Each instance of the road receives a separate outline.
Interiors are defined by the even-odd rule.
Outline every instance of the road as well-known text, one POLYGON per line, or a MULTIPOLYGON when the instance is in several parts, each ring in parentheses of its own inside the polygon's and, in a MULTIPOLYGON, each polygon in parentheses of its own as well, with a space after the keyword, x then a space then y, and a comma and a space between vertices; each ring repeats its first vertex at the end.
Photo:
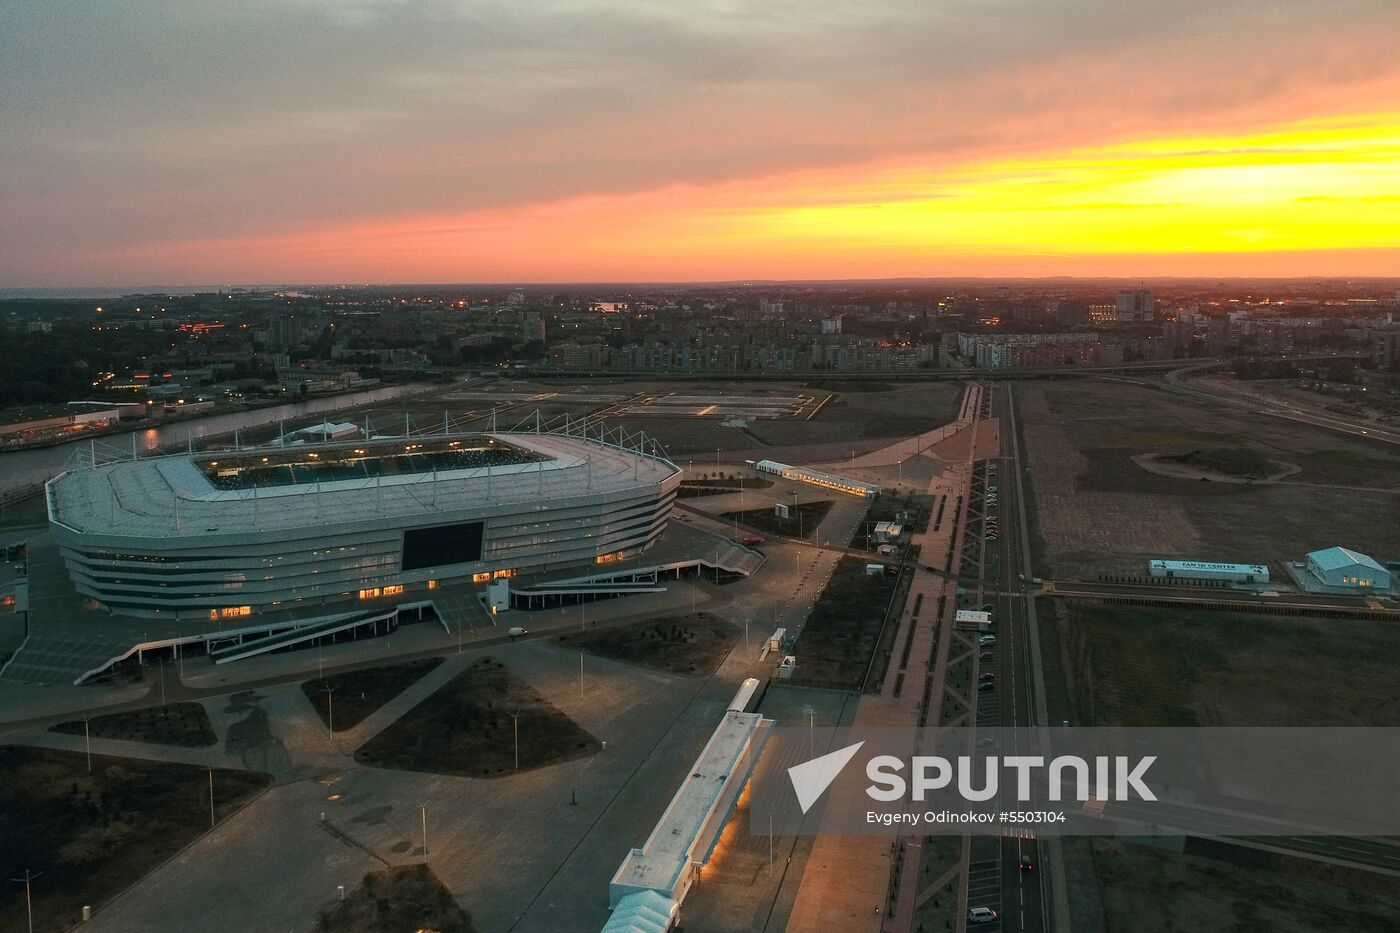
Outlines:
POLYGON ((1392 444, 1400 444, 1400 430, 1367 422, 1359 422, 1327 412, 1285 402, 1272 404, 1255 397, 1210 391, 1190 383, 1188 379, 1191 374, 1214 368, 1219 363, 1211 362, 1188 366, 1165 373, 1161 380, 1124 376, 1102 376, 1104 378, 1162 389, 1202 401, 1228 405, 1253 413, 1321 428, 1363 439, 1392 444))
MULTIPOLYGON (((1013 427, 1010 387, 993 385, 983 395, 979 418, 996 419, 1000 427, 1000 456, 974 463, 968 509, 969 547, 981 546, 980 582, 968 585, 971 608, 988 607, 996 626, 996 643, 977 650, 976 730, 1038 726, 1037 679, 1029 614, 1032 610, 1022 582, 1026 541, 1021 483, 1016 480, 1020 465, 1013 427)), ((1046 847, 1031 833, 971 838, 967 879, 967 907, 989 907, 999 913, 997 922, 980 924, 976 929, 1038 933, 1050 927, 1046 847), (1032 867, 1022 870, 1023 858, 1032 867)), ((989 749, 1000 755, 1039 754, 1034 737, 1023 747, 989 749)), ((1002 810, 1022 809, 1011 794, 998 801, 1002 810)))

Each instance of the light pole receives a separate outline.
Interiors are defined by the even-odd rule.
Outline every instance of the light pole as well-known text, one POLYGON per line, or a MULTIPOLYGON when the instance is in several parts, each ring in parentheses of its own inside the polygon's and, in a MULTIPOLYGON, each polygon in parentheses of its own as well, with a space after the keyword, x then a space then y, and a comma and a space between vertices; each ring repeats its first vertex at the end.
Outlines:
POLYGON ((334 733, 333 724, 333 700, 332 696, 333 692, 336 688, 335 686, 325 686, 323 688, 327 697, 327 718, 329 734, 333 737, 334 733))
POLYGON ((86 753, 87 769, 90 774, 92 770, 90 742, 89 719, 83 718, 86 753))
POLYGON ((159 660, 160 681, 161 693, 161 702, 162 708, 166 708, 166 694, 164 670, 164 660, 162 656, 159 660))
POLYGON ((425 864, 427 863, 428 853, 427 831, 426 824, 426 801, 420 801, 420 808, 422 831, 422 845, 423 859, 425 864))
POLYGON ((211 767, 208 772, 209 799, 210 807, 210 821, 211 831, 215 825, 214 785, 213 782, 213 772, 211 767))
POLYGON ((30 890, 30 885, 33 880, 41 876, 43 873, 32 874, 27 868, 23 878, 11 878, 12 882, 25 884, 25 891, 28 928, 29 933, 33 933, 32 906, 32 902, 30 890))
POLYGON ((518 771, 519 767, 519 742, 518 723, 519 711, 509 713, 513 720, 514 742, 514 770, 518 771))

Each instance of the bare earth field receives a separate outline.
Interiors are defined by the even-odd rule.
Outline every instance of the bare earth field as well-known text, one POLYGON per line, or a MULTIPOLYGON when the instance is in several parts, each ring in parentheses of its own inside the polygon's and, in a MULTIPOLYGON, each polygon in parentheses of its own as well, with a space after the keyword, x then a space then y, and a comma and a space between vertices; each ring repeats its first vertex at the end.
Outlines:
POLYGON ((1395 929, 1400 920, 1400 885, 1393 879, 1372 879, 1382 890, 1358 890, 1307 877, 1321 866, 1298 859, 1283 859, 1275 866, 1253 868, 1212 858, 1155 849, 1097 837, 1088 843, 1092 846, 1094 867, 1102 890, 1105 933, 1135 933, 1139 931, 1269 931, 1273 933, 1307 933, 1327 929, 1378 931, 1395 929))
POLYGON ((1281 564, 1321 547, 1342 543, 1383 560, 1400 554, 1400 453, 1319 429, 1265 418, 1244 419, 1237 411, 1143 387, 1103 380, 1027 384, 1016 391, 1032 483, 1039 555, 1050 575, 1091 579, 1102 573, 1142 573, 1146 559, 1162 557, 1272 564, 1279 579, 1281 564), (1252 450, 1265 458, 1299 466, 1298 472, 1274 483, 1225 483, 1158 475, 1141 468, 1132 458, 1142 454, 1178 455, 1218 448, 1252 450))
MULTIPOLYGON (((1047 667, 1066 678, 1070 705, 1062 706, 1063 688, 1053 688, 1052 719, 1066 718, 1078 725, 1185 726, 1390 726, 1400 724, 1400 703, 1385 686, 1393 679, 1390 660, 1400 651, 1400 629, 1384 622, 1323 620, 1190 610, 1091 605, 1075 601, 1057 601, 1042 615, 1047 667)), ((1101 838, 1066 840, 1078 929, 1087 933, 1132 931, 1263 930, 1303 933, 1321 929, 1387 930, 1400 927, 1400 880, 1293 857, 1216 844, 1195 838, 1160 841, 1186 845, 1184 853, 1101 838)))
POLYGON ((354 753, 357 762, 373 766, 476 777, 498 777, 530 769, 546 767, 597 753, 600 742, 498 661, 485 656, 436 691, 354 753))
POLYGON ((600 656, 684 676, 711 675, 726 657, 741 633, 736 627, 706 612, 661 618, 647 625, 561 635, 557 638, 561 644, 600 656))
POLYGON ((1057 600, 1054 618, 1061 663, 1071 682, 1073 721, 1082 725, 1182 726, 1400 726, 1400 697, 1385 685, 1393 682, 1393 658, 1400 654, 1400 628, 1382 621, 1328 620, 1180 609, 1101 605, 1057 600))
MULTIPOLYGON (((0 746, 0 870, 7 881, 28 871, 44 873, 33 888, 35 931, 61 931, 78 922, 82 905, 102 905, 209 829, 211 773, 217 817, 223 819, 265 788, 272 779, 265 774, 95 755, 89 772, 84 754, 16 746, 0 746)), ((0 931, 18 933, 27 929, 23 885, 8 884, 0 896, 0 931)))
POLYGON ((474 929, 469 916, 457 904, 437 876, 426 865, 396 866, 366 875, 361 885, 333 908, 322 912, 315 928, 315 933, 382 933, 432 930, 436 933, 473 933, 474 929))

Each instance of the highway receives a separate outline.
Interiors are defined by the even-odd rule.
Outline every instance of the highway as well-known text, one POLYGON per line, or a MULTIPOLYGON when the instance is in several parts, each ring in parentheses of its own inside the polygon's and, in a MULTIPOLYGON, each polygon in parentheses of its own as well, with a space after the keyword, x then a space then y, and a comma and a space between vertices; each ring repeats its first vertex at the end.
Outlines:
POLYGON ((1161 381, 1155 379, 1126 376, 1105 376, 1101 377, 1165 390, 1201 401, 1227 405, 1252 413, 1313 426, 1363 439, 1392 444, 1400 444, 1400 431, 1393 427, 1351 420, 1332 413, 1287 403, 1271 404, 1254 397, 1209 391, 1186 381, 1189 375, 1219 366, 1218 361, 1182 367, 1165 373, 1161 381))
MULTIPOLYGON (((1000 424, 1000 457, 975 463, 969 503, 969 530, 982 540, 980 583, 968 586, 971 608, 990 606, 996 626, 997 644, 978 650, 977 675, 993 674, 992 689, 976 691, 976 729, 1027 727, 1038 725, 1036 653, 1032 651, 1031 606, 1021 579, 1028 553, 1019 455, 1013 431, 1011 387, 998 384, 983 394, 982 418, 997 418, 1000 424), (988 539, 989 523, 996 524, 996 538, 988 539)), ((971 841, 968 871, 968 907, 989 906, 1000 914, 999 922, 979 925, 976 929, 1039 932, 1050 928, 1046 847, 1033 835, 1025 832, 997 837, 974 837, 971 841), (1029 860, 1030 870, 1022 870, 1022 859, 1029 860)), ((1040 753, 1033 739, 1030 747, 992 749, 1000 755, 1040 753)), ((1000 801, 1002 810, 1022 809, 1012 796, 1000 801)))

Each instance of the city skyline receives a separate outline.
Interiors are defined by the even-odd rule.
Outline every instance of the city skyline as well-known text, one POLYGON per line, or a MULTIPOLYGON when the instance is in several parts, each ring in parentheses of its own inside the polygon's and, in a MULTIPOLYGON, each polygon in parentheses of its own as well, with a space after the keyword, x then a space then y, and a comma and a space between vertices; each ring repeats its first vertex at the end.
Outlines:
POLYGON ((839 11, 799 3, 746 11, 727 5, 556 3, 543 15, 471 4, 317 3, 220 8, 137 3, 91 11, 11 7, 2 16, 3 159, 0 287, 211 281, 551 282, 994 276, 1391 275, 1400 264, 1400 73, 1384 51, 1400 20, 1393 4, 1358 0, 1324 11, 1304 2, 1275 3, 1266 14, 1187 2, 1129 6, 1085 0, 1051 14, 1028 2, 1002 4, 993 30, 980 7, 889 3, 839 11))

